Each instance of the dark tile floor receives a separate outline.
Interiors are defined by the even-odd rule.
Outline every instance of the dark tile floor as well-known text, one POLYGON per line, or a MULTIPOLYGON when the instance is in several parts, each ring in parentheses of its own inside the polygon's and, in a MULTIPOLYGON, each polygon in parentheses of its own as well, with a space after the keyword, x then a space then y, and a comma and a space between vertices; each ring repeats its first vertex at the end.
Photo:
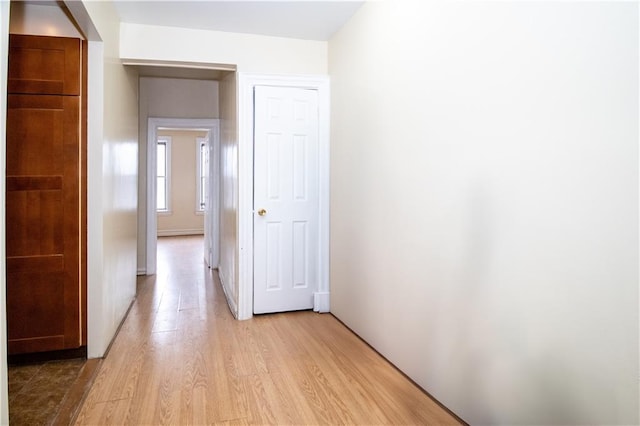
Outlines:
POLYGON ((87 360, 81 359, 70 359, 44 362, 36 364, 16 365, 9 365, 8 371, 9 391, 9 419, 11 425, 50 425, 56 417, 65 397, 78 377, 87 360))

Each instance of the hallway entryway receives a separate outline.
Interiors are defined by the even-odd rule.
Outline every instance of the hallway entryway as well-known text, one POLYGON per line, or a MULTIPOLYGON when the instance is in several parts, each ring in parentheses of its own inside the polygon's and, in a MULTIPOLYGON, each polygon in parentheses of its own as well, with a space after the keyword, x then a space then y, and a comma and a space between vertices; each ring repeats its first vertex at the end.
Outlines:
POLYGON ((138 295, 101 367, 77 420, 77 424, 373 424, 457 424, 456 420, 379 355, 332 316, 308 311, 257 316, 248 321, 236 321, 231 314, 215 270, 207 269, 203 260, 203 237, 158 238, 158 275, 139 277, 138 295))

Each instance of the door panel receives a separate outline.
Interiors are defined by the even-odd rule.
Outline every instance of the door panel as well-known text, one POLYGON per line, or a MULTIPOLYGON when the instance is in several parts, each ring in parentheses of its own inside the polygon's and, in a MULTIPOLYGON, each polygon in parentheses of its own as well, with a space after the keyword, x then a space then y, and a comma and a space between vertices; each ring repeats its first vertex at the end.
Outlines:
POLYGON ((282 223, 274 222, 266 222, 266 255, 266 287, 267 291, 278 290, 282 290, 282 270, 283 264, 282 253, 283 249, 282 244, 282 223))
POLYGON ((8 260, 19 257, 59 254, 64 250, 63 225, 63 208, 62 185, 55 190, 47 189, 38 189, 37 183, 29 188, 18 190, 7 190, 6 198, 7 204, 11 207, 7 210, 6 222, 12 226, 6 229, 7 250, 8 260))
POLYGON ((306 273, 308 264, 308 258, 306 254, 308 249, 308 240, 307 236, 308 222, 293 221, 293 228, 292 242, 293 246, 293 279, 292 284, 294 288, 303 288, 307 287, 308 278, 306 273))
POLYGON ((80 40, 72 38, 15 35, 11 34, 9 42, 9 46, 11 58, 8 65, 8 93, 34 94, 80 95, 80 40))
POLYGON ((76 348, 80 346, 80 179, 79 96, 23 95, 10 94, 8 98, 7 127, 7 192, 6 196, 7 316, 9 354, 76 348))
POLYGON ((11 282, 11 290, 7 292, 7 310, 10 353, 20 353, 64 349, 65 345, 65 326, 64 321, 57 320, 64 306, 65 294, 58 290, 63 287, 65 277, 63 256, 39 256, 19 265, 12 261, 7 262, 7 282, 11 282), (18 322, 13 318, 22 318, 18 322), (36 264, 40 269, 34 269, 36 264))
POLYGON ((318 233, 319 183, 318 157, 319 153, 318 122, 318 104, 317 91, 293 88, 255 87, 254 208, 254 313, 276 312, 313 308, 313 294, 318 285, 318 269, 319 237, 318 233), (258 214, 263 209, 265 214, 258 214))
POLYGON ((24 176, 32 175, 37 176, 58 176, 62 175, 64 148, 64 120, 65 96, 33 96, 9 95, 8 97, 8 108, 13 112, 9 123, 11 134, 7 136, 12 138, 7 144, 6 153, 7 157, 7 176, 19 175, 24 176), (43 136, 48 143, 43 147, 43 136))

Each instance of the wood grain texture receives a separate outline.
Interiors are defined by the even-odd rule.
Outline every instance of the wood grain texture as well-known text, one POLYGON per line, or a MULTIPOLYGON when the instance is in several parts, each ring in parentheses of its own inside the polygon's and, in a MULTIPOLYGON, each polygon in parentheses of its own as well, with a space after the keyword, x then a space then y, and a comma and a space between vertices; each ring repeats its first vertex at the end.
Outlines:
POLYGON ((8 89, 9 93, 80 95, 80 39, 71 38, 10 34, 9 47, 11 54, 8 66, 8 89))
POLYGON ((308 311, 257 316, 247 321, 236 321, 231 315, 215 272, 204 267, 202 237, 172 237, 158 239, 158 275, 139 278, 137 298, 100 370, 75 424, 209 424, 232 425, 268 424, 459 424, 459 422, 332 316, 308 311))
POLYGON ((91 359, 85 361, 83 366, 77 378, 67 392, 58 409, 58 411, 50 424, 57 426, 63 426, 71 424, 79 413, 83 399, 88 392, 94 379, 101 361, 100 359, 91 359))
POLYGON ((79 98, 74 96, 30 95, 10 94, 8 99, 7 128, 7 179, 9 183, 6 196, 7 295, 9 354, 76 348, 80 346, 80 308, 79 183, 79 98))
POLYGON ((81 346, 87 346, 87 261, 88 257, 87 242, 88 223, 87 220, 87 171, 88 113, 88 41, 84 39, 81 43, 81 77, 80 112, 81 116, 80 121, 80 294, 80 308, 81 346))
POLYGON ((81 211, 85 210, 81 200, 81 192, 87 192, 80 179, 85 167, 80 158, 84 140, 80 138, 81 116, 80 92, 81 82, 80 39, 18 35, 11 35, 9 54, 9 85, 7 103, 6 168, 7 192, 6 200, 7 310, 8 353, 15 354, 79 348, 83 343, 84 315, 81 311, 82 299, 86 294, 80 287, 85 284, 81 277, 81 240, 86 239, 86 227, 81 226, 81 211))

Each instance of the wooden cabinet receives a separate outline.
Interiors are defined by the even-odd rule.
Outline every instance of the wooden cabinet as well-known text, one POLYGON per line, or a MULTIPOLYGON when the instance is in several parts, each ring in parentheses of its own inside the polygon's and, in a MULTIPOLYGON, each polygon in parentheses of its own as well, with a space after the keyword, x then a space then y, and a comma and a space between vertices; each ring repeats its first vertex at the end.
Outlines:
POLYGON ((11 35, 9 51, 9 87, 7 115, 6 194, 7 314, 8 348, 9 354, 49 351, 77 348, 83 345, 83 277, 81 249, 86 233, 82 223, 82 205, 81 92, 81 40, 75 39, 33 36, 11 35))
POLYGON ((80 95, 81 82, 80 77, 80 58, 81 52, 79 39, 55 37, 37 36, 10 35, 10 57, 8 65, 8 93, 14 93, 31 94, 80 95))

